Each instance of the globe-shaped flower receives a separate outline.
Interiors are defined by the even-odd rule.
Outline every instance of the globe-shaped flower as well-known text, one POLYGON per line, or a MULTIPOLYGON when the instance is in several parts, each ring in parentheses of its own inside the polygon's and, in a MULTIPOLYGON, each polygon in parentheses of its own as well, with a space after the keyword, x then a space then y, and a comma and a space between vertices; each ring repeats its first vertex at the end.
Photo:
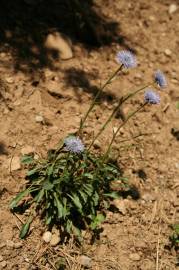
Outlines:
POLYGON ((164 88, 167 86, 167 82, 164 73, 159 70, 157 70, 154 75, 155 82, 157 83, 159 87, 164 88))
POLYGON ((129 68, 131 68, 136 67, 137 63, 136 58, 132 52, 123 50, 123 51, 118 52, 116 58, 118 63, 122 63, 124 67, 128 69, 129 68))
POLYGON ((159 104, 160 102, 160 96, 153 91, 152 89, 149 89, 145 92, 144 97, 145 102, 149 103, 150 104, 159 104))
POLYGON ((78 137, 71 136, 67 137, 64 141, 64 142, 66 146, 67 151, 74 153, 77 153, 78 154, 84 151, 84 146, 82 142, 78 137))

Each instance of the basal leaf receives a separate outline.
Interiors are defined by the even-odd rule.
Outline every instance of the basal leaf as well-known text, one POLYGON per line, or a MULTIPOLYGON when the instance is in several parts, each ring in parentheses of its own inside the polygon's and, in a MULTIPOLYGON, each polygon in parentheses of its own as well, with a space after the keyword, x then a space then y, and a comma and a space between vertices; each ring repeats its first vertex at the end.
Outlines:
POLYGON ((25 156, 22 156, 20 161, 21 161, 22 164, 28 164, 26 165, 33 163, 34 162, 34 158, 32 156, 28 155, 23 155, 25 156))
POLYGON ((59 198, 58 198, 56 193, 54 193, 55 200, 58 211, 58 218, 64 217, 63 216, 63 209, 64 211, 62 203, 60 202, 59 198))
POLYGON ((105 219, 105 216, 102 214, 98 214, 98 215, 94 217, 90 225, 91 229, 93 230, 97 228, 105 219))
POLYGON ((37 204, 41 201, 43 197, 45 192, 44 193, 44 189, 41 189, 36 196, 35 195, 34 202, 35 200, 37 204))
POLYGON ((29 194, 31 190, 29 189, 27 189, 21 192, 11 201, 10 205, 10 209, 12 209, 18 205, 18 204, 21 200, 21 199, 29 194))
POLYGON ((29 231, 30 225, 32 221, 32 218, 30 218, 28 222, 23 225, 20 232, 19 237, 22 239, 26 237, 29 231))
POLYGON ((81 214, 82 212, 82 205, 79 198, 77 194, 73 193, 72 195, 68 195, 72 200, 74 204, 78 209, 81 214))

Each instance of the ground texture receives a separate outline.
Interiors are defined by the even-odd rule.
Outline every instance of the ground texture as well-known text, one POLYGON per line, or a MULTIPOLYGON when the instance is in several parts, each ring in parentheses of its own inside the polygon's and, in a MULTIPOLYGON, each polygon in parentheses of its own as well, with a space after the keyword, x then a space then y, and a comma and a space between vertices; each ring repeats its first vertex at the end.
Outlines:
MULTIPOLYGON (((169 247, 169 236, 171 232, 171 225, 179 221, 179 142, 176 137, 179 129, 179 111, 176 106, 179 96, 179 61, 178 57, 179 39, 179 9, 170 14, 169 9, 172 1, 166 0, 138 1, 96 0, 90 8, 93 12, 94 21, 93 27, 99 18, 96 14, 100 14, 101 26, 97 23, 96 28, 102 28, 102 33, 98 40, 98 46, 92 47, 90 43, 90 37, 84 39, 76 37, 71 28, 66 33, 71 40, 74 57, 66 62, 55 58, 40 62, 39 52, 43 55, 43 37, 48 34, 48 29, 63 30, 64 25, 57 27, 57 10, 40 24, 38 9, 32 1, 18 1, 19 5, 23 4, 27 13, 20 18, 21 10, 16 7, 8 12, 9 22, 2 18, 1 28, 0 61, 0 87, 1 95, 0 112, 1 116, 0 125, 0 169, 0 269, 57 269, 55 265, 60 256, 65 257, 68 263, 68 269, 83 269, 78 263, 78 258, 82 253, 92 258, 91 270, 136 270, 172 270, 177 269, 177 253, 169 247), (118 153, 118 162, 131 183, 136 189, 139 196, 128 196, 122 200, 119 213, 108 212, 101 236, 93 245, 88 244, 88 237, 82 248, 75 247, 72 241, 66 245, 59 245, 52 247, 42 241, 42 235, 45 229, 41 220, 37 220, 33 223, 31 233, 27 239, 22 241, 18 238, 20 222, 25 220, 25 215, 13 215, 9 210, 8 205, 10 201, 25 185, 25 171, 19 164, 18 159, 31 149, 40 155, 45 156, 48 149, 52 148, 67 134, 76 130, 79 125, 80 118, 87 109, 92 98, 100 85, 117 66, 115 56, 118 50, 131 48, 136 54, 138 61, 138 67, 128 72, 122 72, 119 78, 106 88, 105 93, 96 107, 89 117, 85 131, 87 143, 110 113, 118 98, 128 91, 152 82, 153 74, 156 69, 160 69, 166 74, 168 81, 168 87, 161 93, 161 103, 157 106, 149 106, 144 109, 124 127, 115 142, 115 149, 118 153), (36 12, 33 18, 25 24, 23 20, 28 19, 33 8, 36 12), (125 143, 119 142, 127 138, 125 143)), ((139 95, 124 106, 120 116, 112 121, 108 128, 99 139, 96 146, 103 152, 112 135, 113 129, 119 125, 126 114, 141 102, 143 96, 139 95)), ((7 5, 2 0, 2 5, 6 13, 11 3, 7 5)), ((48 9, 43 8, 44 15, 46 19, 48 9)), ((43 5, 41 0, 38 5, 43 5)))

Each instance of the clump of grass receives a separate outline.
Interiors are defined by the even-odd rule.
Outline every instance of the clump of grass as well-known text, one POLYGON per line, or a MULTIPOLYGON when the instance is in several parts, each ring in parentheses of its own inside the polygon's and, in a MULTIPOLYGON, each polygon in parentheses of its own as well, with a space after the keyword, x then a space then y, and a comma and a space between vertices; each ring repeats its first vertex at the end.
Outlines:
POLYGON ((170 239, 172 247, 173 247, 177 250, 179 250, 179 224, 174 224, 172 227, 173 232, 172 233, 170 237, 170 239))
POLYGON ((83 129, 89 114, 93 109, 97 100, 107 85, 111 83, 119 74, 123 68, 133 68, 138 64, 135 57, 131 52, 125 51, 117 53, 117 61, 121 63, 117 68, 102 86, 97 93, 85 115, 81 120, 79 128, 75 134, 67 136, 54 151, 49 151, 46 158, 37 160, 32 156, 25 156, 21 159, 23 164, 28 165, 27 178, 28 182, 24 190, 17 195, 10 203, 10 207, 13 211, 26 197, 26 203, 31 208, 31 213, 27 221, 22 227, 19 237, 23 238, 27 235, 31 222, 38 213, 44 220, 47 225, 52 226, 56 223, 60 224, 61 228, 64 233, 71 234, 81 237, 81 231, 85 229, 89 229, 94 232, 105 219, 105 210, 110 206, 110 200, 119 197, 119 192, 113 190, 114 182, 116 182, 118 186, 117 190, 130 188, 126 178, 122 177, 121 169, 109 159, 111 148, 121 128, 137 113, 145 106, 149 104, 160 104, 160 96, 150 88, 156 83, 161 88, 166 87, 166 79, 161 71, 156 72, 154 78, 154 82, 145 86, 135 90, 120 98, 117 105, 87 147, 83 141, 83 129), (97 139, 112 120, 120 108, 126 101, 145 89, 144 102, 138 107, 133 110, 119 126, 114 133, 105 152, 99 155, 95 155, 91 149, 97 139))

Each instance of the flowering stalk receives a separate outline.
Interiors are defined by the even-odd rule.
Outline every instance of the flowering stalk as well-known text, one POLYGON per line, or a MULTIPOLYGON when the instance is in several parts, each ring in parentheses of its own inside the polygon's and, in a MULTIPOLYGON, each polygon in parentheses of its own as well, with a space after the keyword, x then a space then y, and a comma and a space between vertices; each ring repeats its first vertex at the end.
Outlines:
POLYGON ((79 129, 78 134, 80 134, 84 126, 84 124, 89 114, 92 110, 95 105, 96 101, 106 86, 111 83, 112 79, 117 75, 122 68, 123 66, 123 64, 121 64, 120 67, 117 68, 117 69, 109 78, 98 91, 91 104, 83 119, 81 119, 80 125, 79 129))
POLYGON ((108 156, 109 153, 112 145, 117 135, 120 130, 129 120, 131 118, 145 106, 148 102, 147 101, 144 103, 134 111, 128 115, 128 116, 124 122, 120 125, 116 131, 116 132, 113 133, 113 136, 111 141, 109 145, 105 154, 104 153, 103 162, 104 162, 108 156))
POLYGON ((128 94, 123 97, 121 97, 117 106, 113 111, 109 117, 99 131, 93 139, 93 140, 90 145, 88 149, 89 150, 92 146, 98 137, 99 137, 106 127, 111 121, 119 110, 122 104, 130 98, 132 97, 139 92, 143 90, 149 86, 151 86, 149 85, 151 84, 147 85, 139 89, 138 89, 135 91, 128 94))

